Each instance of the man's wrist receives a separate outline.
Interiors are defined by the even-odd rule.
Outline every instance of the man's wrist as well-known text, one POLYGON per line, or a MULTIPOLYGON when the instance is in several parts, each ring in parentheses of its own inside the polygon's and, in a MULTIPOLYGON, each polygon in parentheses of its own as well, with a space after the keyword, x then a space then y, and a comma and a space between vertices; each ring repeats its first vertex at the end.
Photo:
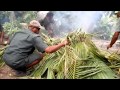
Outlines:
POLYGON ((112 44, 110 44, 110 47, 112 47, 112 44))
POLYGON ((66 45, 63 43, 58 44, 63 47, 64 46, 66 45))

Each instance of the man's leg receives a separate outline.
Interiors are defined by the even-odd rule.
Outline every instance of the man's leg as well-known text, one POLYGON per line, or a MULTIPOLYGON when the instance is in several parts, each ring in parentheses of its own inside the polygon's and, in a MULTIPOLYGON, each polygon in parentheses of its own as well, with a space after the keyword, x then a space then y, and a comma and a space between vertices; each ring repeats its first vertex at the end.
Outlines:
POLYGON ((26 67, 27 69, 32 67, 39 63, 43 58, 43 54, 38 52, 35 52, 29 56, 26 60, 27 64, 26 62, 26 67))
POLYGON ((30 56, 25 59, 25 66, 23 62, 23 65, 20 65, 20 67, 14 68, 14 70, 16 74, 16 76, 24 76, 32 74, 31 73, 31 69, 33 72, 32 68, 33 69, 32 67, 39 63, 42 59, 43 57, 41 53, 35 52, 33 54, 29 55, 30 56))
POLYGON ((16 67, 11 67, 12 70, 14 74, 12 75, 17 76, 24 76, 28 75, 26 69, 26 67, 20 67, 14 68, 16 67))
POLYGON ((40 62, 39 58, 38 60, 33 61, 32 63, 27 65, 26 67, 29 68, 34 66, 40 62))

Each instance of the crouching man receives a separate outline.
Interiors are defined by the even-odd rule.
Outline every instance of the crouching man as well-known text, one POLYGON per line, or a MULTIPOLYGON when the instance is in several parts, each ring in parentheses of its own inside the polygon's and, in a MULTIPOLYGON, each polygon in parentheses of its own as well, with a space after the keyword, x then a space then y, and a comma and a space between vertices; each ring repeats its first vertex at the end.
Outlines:
POLYGON ((58 50, 62 47, 64 47, 64 46, 69 44, 70 43, 66 40, 65 39, 62 43, 56 44, 58 45, 48 46, 48 45, 44 43, 39 34, 41 26, 39 22, 35 20, 32 20, 29 24, 28 26, 28 30, 22 30, 18 32, 16 32, 14 36, 12 38, 10 42, 10 44, 6 50, 5 51, 3 55, 3 59, 7 65, 11 67, 14 70, 19 73, 19 72, 25 74, 26 74, 26 70, 31 67, 39 63, 43 58, 43 53, 52 53, 58 50), (35 50, 36 49, 40 52, 36 52, 35 50))

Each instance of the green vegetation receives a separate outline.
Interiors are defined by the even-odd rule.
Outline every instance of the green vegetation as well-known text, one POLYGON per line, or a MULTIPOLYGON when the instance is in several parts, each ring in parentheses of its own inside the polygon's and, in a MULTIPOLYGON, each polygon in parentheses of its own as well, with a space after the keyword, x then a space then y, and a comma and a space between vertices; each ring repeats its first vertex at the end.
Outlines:
MULTIPOLYGON (((119 58, 120 56, 114 53, 110 53, 106 51, 102 51, 98 49, 92 41, 91 41, 93 36, 80 31, 74 31, 76 32, 69 33, 67 37, 67 38, 70 42, 70 45, 62 48, 56 52, 51 54, 46 54, 46 55, 43 60, 39 63, 39 67, 38 65, 33 72, 33 73, 29 76, 33 78, 37 78, 58 79, 113 79, 118 78, 117 74, 118 70, 120 67, 120 60, 119 58)), ((22 26, 21 27, 20 23, 29 23, 31 20, 36 19, 37 12, 35 11, 28 11, 18 12, 20 13, 20 17, 16 17, 15 14, 15 12, 11 11, 1 11, 0 18, 1 19, 5 16, 9 17, 9 19, 10 21, 3 24, 4 29, 6 33, 10 36, 14 35, 14 33, 20 30, 21 30, 22 26)), ((102 18, 97 23, 94 30, 92 31, 96 34, 97 38, 106 39, 110 39, 115 30, 112 29, 116 29, 120 26, 116 23, 119 23, 120 20, 116 19, 115 15, 111 16, 109 15, 113 12, 109 12, 104 14, 103 14, 102 18)), ((47 43, 49 45, 53 45, 59 43, 57 42, 61 42, 64 38, 55 39, 47 36, 43 33, 42 32, 42 36, 46 44, 47 43)), ((2 56, 4 52, 5 48, 5 47, 1 48, 0 49, 0 66, 1 68, 4 64, 4 62, 2 60, 2 56)))

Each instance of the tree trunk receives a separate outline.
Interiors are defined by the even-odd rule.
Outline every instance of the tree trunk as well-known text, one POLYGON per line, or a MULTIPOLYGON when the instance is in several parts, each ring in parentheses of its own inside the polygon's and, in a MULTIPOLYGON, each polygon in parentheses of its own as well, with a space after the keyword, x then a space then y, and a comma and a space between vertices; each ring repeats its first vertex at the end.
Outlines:
POLYGON ((9 16, 10 22, 12 22, 17 19, 16 18, 14 11, 10 11, 10 18, 9 16))

